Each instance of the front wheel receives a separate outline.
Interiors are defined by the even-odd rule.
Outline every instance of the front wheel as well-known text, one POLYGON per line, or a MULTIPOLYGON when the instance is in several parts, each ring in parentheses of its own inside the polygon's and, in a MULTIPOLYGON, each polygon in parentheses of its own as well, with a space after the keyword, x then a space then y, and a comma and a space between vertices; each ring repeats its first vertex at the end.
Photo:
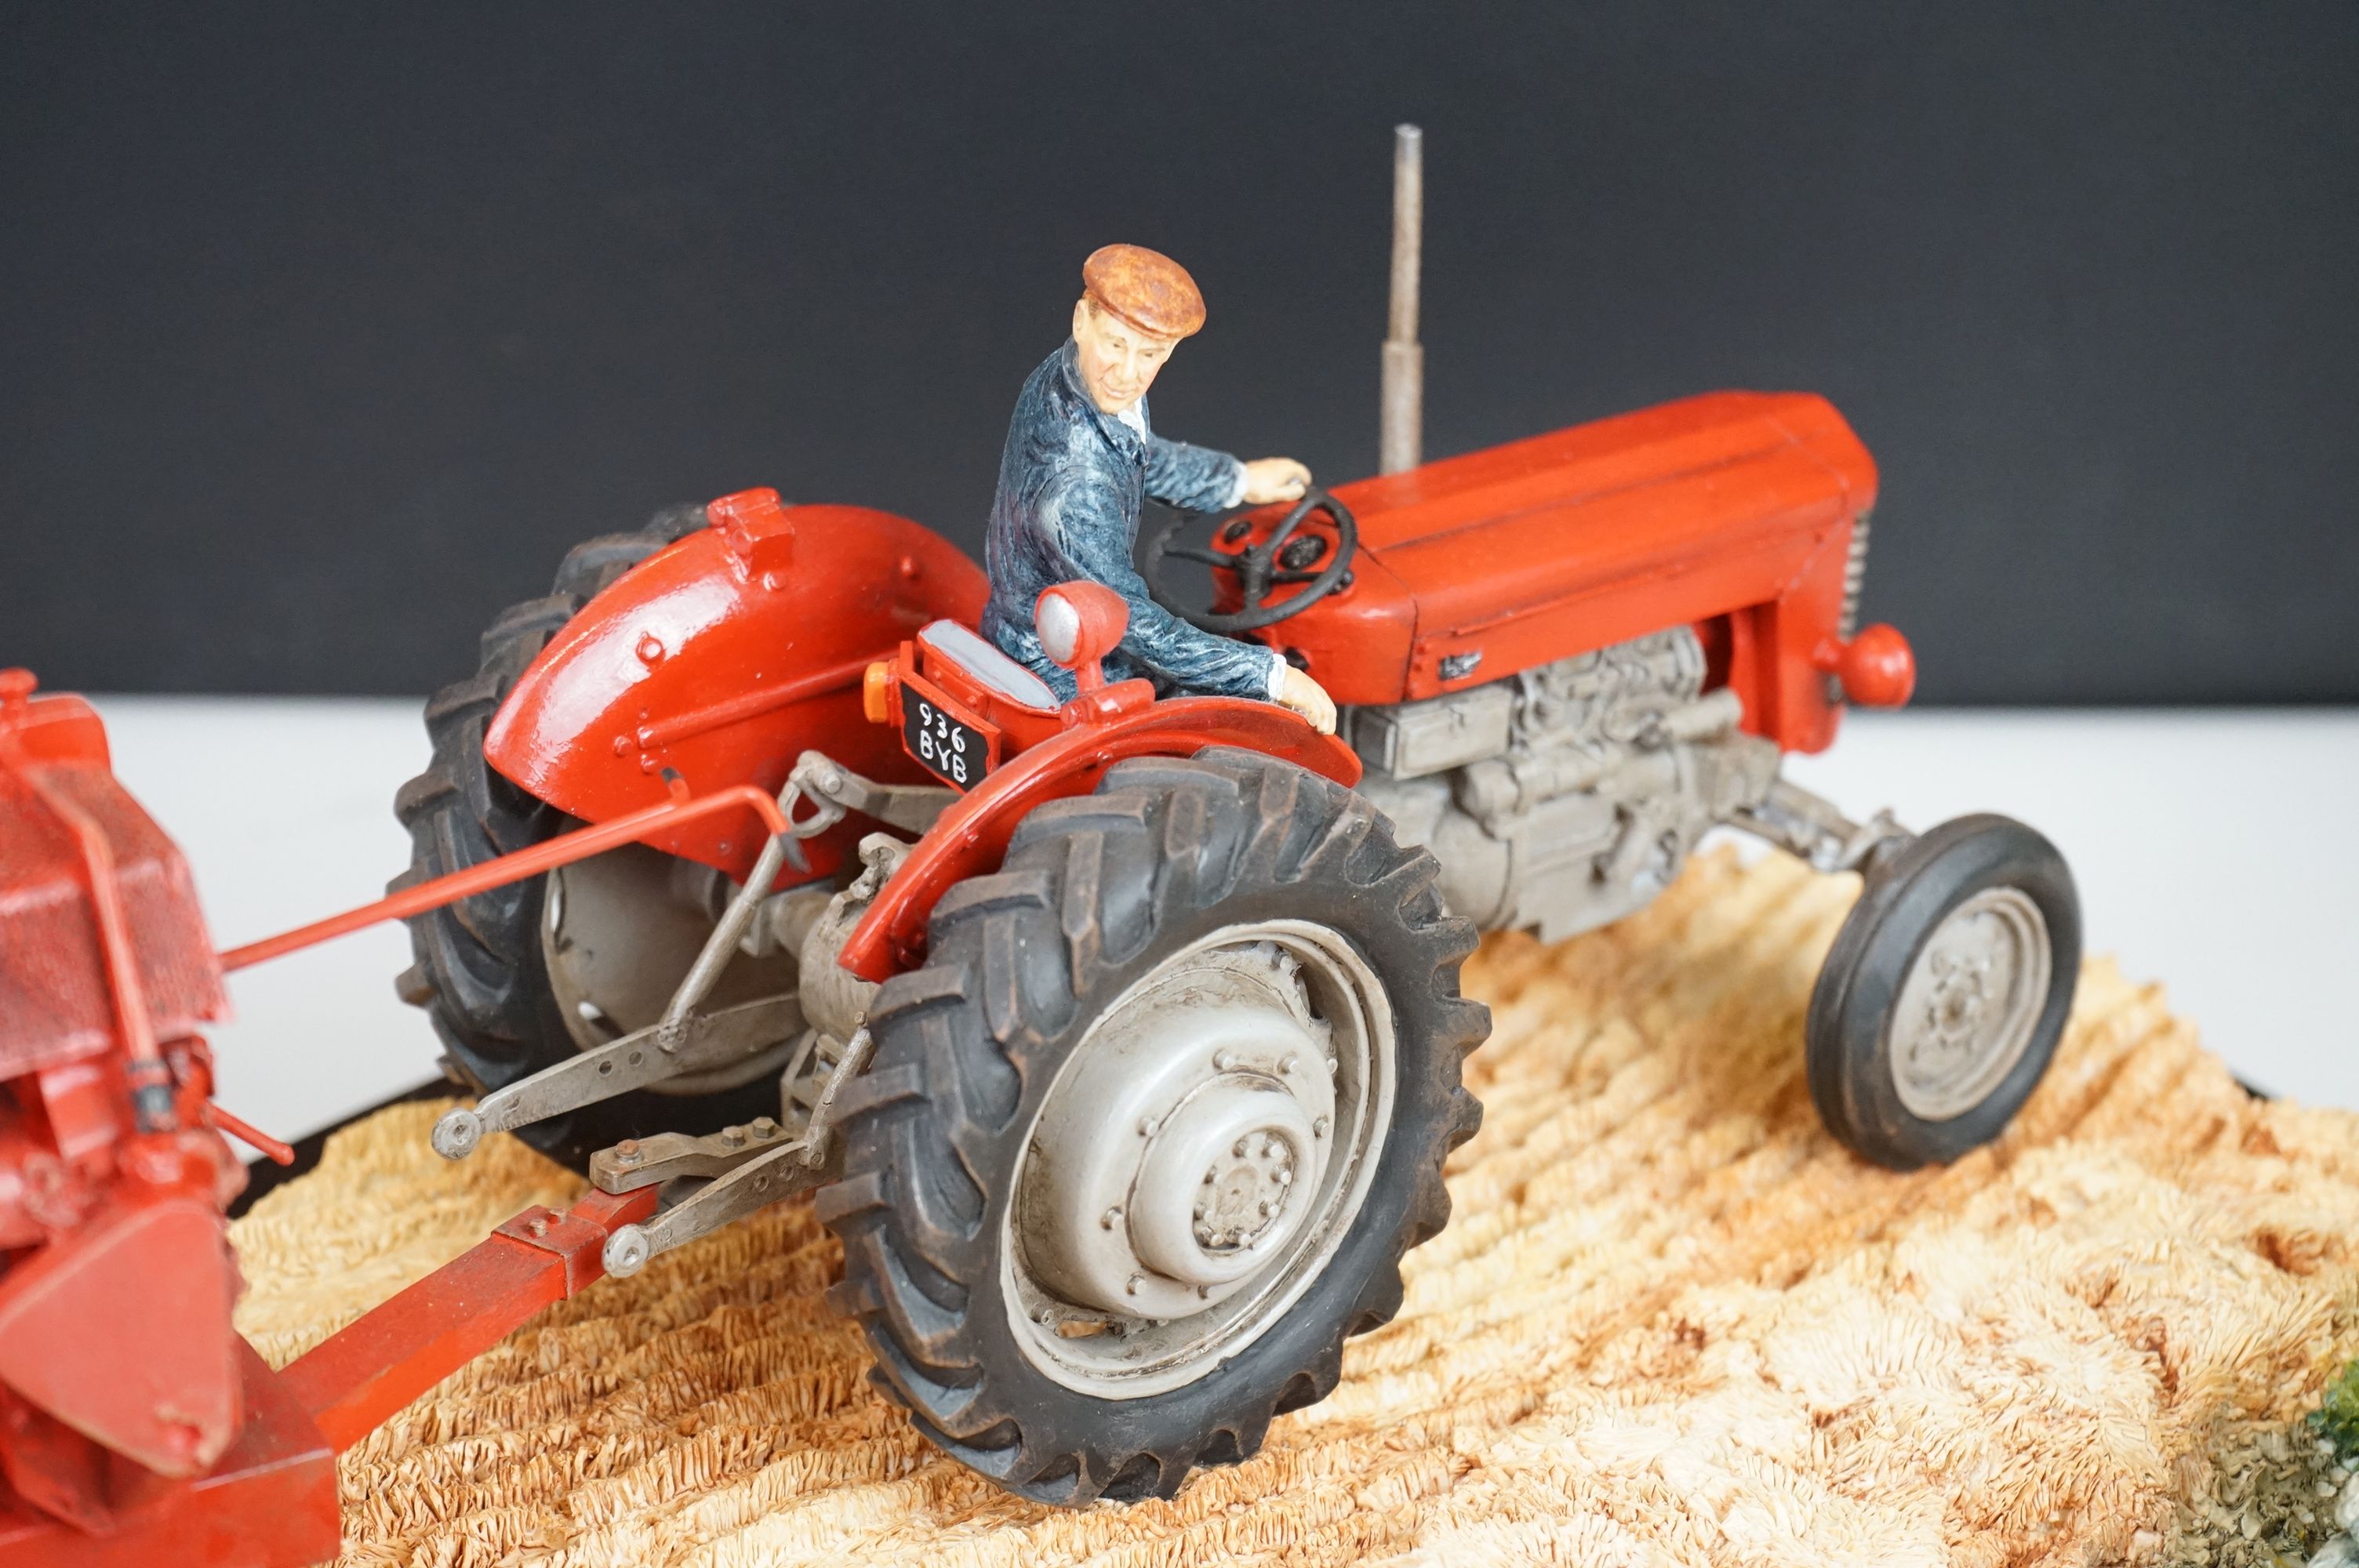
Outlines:
POLYGON ((1015 1492, 1055 1504, 1173 1495, 1195 1465, 1237 1463, 1258 1450, 1273 1415, 1322 1399, 1338 1380, 1343 1338, 1387 1322, 1400 1303, 1399 1259, 1447 1221, 1440 1161, 1478 1125, 1481 1108, 1461 1084, 1460 1058, 1487 1033, 1487 1011, 1458 995, 1473 927, 1442 910, 1430 854, 1396 846, 1388 823, 1358 795, 1303 770, 1249 752, 1213 749, 1194 759, 1120 763, 1093 795, 1044 805, 1021 824, 1000 872, 954 886, 934 910, 927 966, 886 983, 871 1011, 874 1065, 845 1094, 843 1179, 819 1195, 819 1213, 844 1239, 845 1276, 833 1299, 861 1321, 878 1359, 877 1380, 945 1451, 1015 1492))
POLYGON ((2068 1017, 2077 981, 2082 933, 2076 890, 2062 855, 2039 833, 2007 817, 1980 814, 1942 824, 1873 863, 1862 896, 1837 936, 1813 993, 1807 1025, 1808 1077, 1814 1102, 1830 1130, 1864 1158, 1899 1170, 1948 1162, 1998 1136, 2043 1076, 2068 1017))

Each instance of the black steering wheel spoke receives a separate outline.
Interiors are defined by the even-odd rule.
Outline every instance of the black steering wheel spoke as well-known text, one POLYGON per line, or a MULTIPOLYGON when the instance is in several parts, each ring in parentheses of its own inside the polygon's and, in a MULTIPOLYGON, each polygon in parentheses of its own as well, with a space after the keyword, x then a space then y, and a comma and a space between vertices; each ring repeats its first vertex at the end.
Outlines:
MULTIPOLYGON (((1357 547, 1356 524, 1347 507, 1325 492, 1313 486, 1290 508, 1266 537, 1235 554, 1221 554, 1177 542, 1174 535, 1187 519, 1177 513, 1168 517, 1141 540, 1139 569, 1156 603, 1201 629, 1227 635, 1266 627, 1298 614, 1351 583, 1350 566, 1357 547), (1243 608, 1224 613, 1180 600, 1169 580, 1168 562, 1177 559, 1234 571, 1242 589, 1243 608), (1312 515, 1323 512, 1334 525, 1332 547, 1321 532, 1297 533, 1312 515), (1293 596, 1274 603, 1269 599, 1276 589, 1299 587, 1293 596)), ((1214 536, 1228 544, 1241 542, 1250 532, 1249 516, 1238 513, 1214 522, 1214 536)))

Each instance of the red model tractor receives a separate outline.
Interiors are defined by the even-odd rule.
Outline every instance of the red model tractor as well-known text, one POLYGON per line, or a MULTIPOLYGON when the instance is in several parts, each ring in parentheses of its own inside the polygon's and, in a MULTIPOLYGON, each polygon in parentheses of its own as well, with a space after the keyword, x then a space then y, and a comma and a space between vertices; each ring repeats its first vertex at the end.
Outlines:
POLYGON ((629 824, 724 789, 776 798, 783 832, 719 811, 417 918, 403 995, 427 1010, 476 1102, 435 1129, 450 1157, 505 1129, 583 1167, 604 1193, 657 1197, 603 1244, 615 1273, 808 1186, 846 1253, 833 1301, 864 1325, 882 1385, 945 1450, 1017 1493, 1058 1502, 1171 1494, 1193 1467, 1251 1455, 1274 1415, 1324 1398, 1338 1379, 1343 1342, 1397 1309, 1400 1257, 1447 1221, 1441 1160, 1479 1121, 1459 1065, 1488 1028, 1458 977, 1481 929, 1531 928, 1551 940, 1619 918, 1669 884, 1703 832, 1728 824, 1866 885, 1818 981, 1803 1045, 1812 1096, 1832 1133, 1867 1159, 1899 1167, 1951 1159, 1998 1134, 2042 1075, 2071 1005, 2080 944, 2071 878, 2044 838, 2004 817, 1970 816, 1914 836, 1882 816, 1862 824, 1778 777, 1782 753, 1825 748, 1845 704, 1904 702, 1914 669, 1898 633, 1853 625, 1876 479, 1871 459, 1830 405, 1810 396, 1721 393, 1570 429, 1219 520, 1201 546, 1150 529, 1141 569, 1176 610, 1183 562, 1212 572, 1199 625, 1260 638, 1315 675, 1343 709, 1336 738, 1271 705, 1103 682, 1096 663, 1122 636, 1123 600, 1093 583, 1049 589, 1037 608, 1042 646, 1080 682, 1070 703, 974 632, 986 585, 974 564, 924 527, 881 513, 745 492, 574 549, 549 597, 516 607, 485 633, 482 668, 429 705, 433 765, 400 792, 419 881, 484 864, 586 824, 629 824))

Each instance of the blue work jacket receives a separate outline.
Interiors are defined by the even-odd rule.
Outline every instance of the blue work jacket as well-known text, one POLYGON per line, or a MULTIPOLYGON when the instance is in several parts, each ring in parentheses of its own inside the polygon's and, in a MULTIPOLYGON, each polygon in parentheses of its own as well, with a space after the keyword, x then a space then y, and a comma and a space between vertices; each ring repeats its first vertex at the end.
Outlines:
POLYGON ((1081 381, 1071 339, 1027 378, 1011 419, 985 543, 984 564, 991 589, 981 629, 996 645, 1040 676, 1062 700, 1076 695, 1074 676, 1047 658, 1034 632, 1033 607, 1039 591, 1057 582, 1088 579, 1116 590, 1129 604, 1129 624, 1119 648, 1103 662, 1109 681, 1145 676, 1159 689, 1268 698, 1278 657, 1271 649, 1201 631, 1155 604, 1132 559, 1143 496, 1190 511, 1211 511, 1231 504, 1240 487, 1242 465, 1234 456, 1153 436, 1144 397, 1137 406, 1144 438, 1122 419, 1099 411, 1081 381))

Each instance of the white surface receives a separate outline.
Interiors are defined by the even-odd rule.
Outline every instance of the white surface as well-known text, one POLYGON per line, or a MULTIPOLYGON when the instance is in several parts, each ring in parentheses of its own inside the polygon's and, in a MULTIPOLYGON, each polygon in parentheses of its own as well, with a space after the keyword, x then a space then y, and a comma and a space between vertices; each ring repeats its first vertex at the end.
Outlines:
MULTIPOLYGON (((2309 1100, 2359 1109, 2359 1024, 2346 998, 2359 946, 2358 710, 2300 712, 1936 712, 1855 715, 1832 752, 1792 762, 1791 776, 1862 816, 1887 803, 1913 827, 1973 810, 2002 810, 2046 831, 2071 860, 2082 892, 2091 952, 2114 952, 2132 977, 2167 979, 2172 1002, 2249 1083, 2309 1100)), ((370 900, 408 863, 408 840, 391 816, 392 792, 427 759, 418 702, 101 697, 123 779, 187 849, 219 944, 234 946, 370 900)), ((395 999, 390 979, 408 961, 406 934, 387 925, 233 977, 238 1020, 217 1033, 224 1106, 290 1140, 434 1076, 439 1048, 423 1017, 395 999)))
MULTIPOLYGON (((393 792, 428 760, 419 701, 106 697, 93 698, 109 728, 117 774, 187 853, 216 945, 225 949, 370 901, 408 863, 408 838, 392 815, 393 792)), ((290 1141, 438 1076, 439 1045, 423 1014, 397 1001, 391 979, 409 962, 406 929, 387 924, 230 976, 234 1021, 214 1032, 221 1104, 263 1130, 290 1141)))
POLYGON ((2350 1001, 2359 936, 2359 709, 2317 710, 1912 712, 1854 714, 1829 752, 1791 762, 1788 776, 1861 814, 1889 803, 1906 825, 1920 828, 1969 811, 1996 810, 2039 827, 2067 856, 2082 896, 2087 952, 2114 955, 2131 979, 2163 980, 2171 1004, 2245 1082, 2272 1093, 2359 1110, 2359 1016, 2350 1001))

